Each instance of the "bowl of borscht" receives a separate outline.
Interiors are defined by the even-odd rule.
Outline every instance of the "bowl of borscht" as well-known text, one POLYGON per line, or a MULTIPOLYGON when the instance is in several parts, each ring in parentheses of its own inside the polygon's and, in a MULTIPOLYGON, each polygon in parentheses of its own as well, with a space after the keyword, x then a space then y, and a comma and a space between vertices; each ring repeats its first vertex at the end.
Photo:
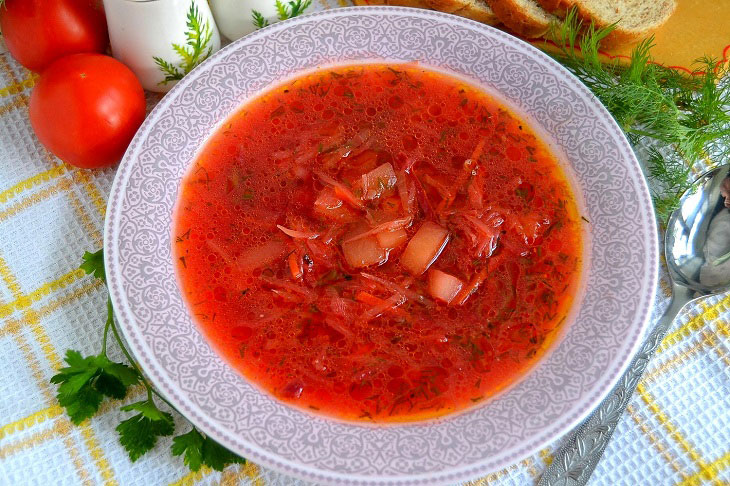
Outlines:
POLYGON ((105 236, 107 278, 120 325, 141 366, 168 400, 206 435, 253 462, 311 482, 333 484, 441 484, 473 479, 523 459, 578 424, 615 384, 642 341, 656 284, 657 240, 651 200, 638 163, 624 135, 598 100, 573 76, 537 49, 496 29, 451 15, 407 8, 363 7, 321 12, 274 24, 229 45, 187 76, 158 104, 136 135, 119 168, 110 196, 105 236))

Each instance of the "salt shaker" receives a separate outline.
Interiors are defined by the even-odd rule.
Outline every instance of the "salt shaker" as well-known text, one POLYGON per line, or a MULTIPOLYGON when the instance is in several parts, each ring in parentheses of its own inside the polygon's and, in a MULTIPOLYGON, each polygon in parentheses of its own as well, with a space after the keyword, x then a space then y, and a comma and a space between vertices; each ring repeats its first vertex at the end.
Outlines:
POLYGON ((158 92, 166 92, 186 74, 220 48, 220 35, 207 1, 203 0, 103 0, 108 26, 113 56, 128 66, 136 75, 145 89, 158 92))

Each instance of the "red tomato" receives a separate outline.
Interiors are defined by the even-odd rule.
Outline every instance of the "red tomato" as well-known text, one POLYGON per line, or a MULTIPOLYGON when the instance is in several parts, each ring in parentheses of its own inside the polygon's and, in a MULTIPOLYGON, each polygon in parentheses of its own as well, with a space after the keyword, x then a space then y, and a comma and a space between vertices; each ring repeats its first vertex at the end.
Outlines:
POLYGON ((49 66, 41 75, 31 96, 29 109, 31 123, 39 140, 53 153, 66 162, 84 168, 94 168, 112 165, 120 159, 144 118, 146 105, 144 91, 134 74, 124 65, 111 57, 98 54, 75 54, 60 59, 49 66))
POLYGON ((7 47, 13 57, 24 66, 34 71, 40 71, 56 59, 69 54, 88 52, 104 52, 108 44, 107 27, 104 12, 99 0, 5 0, 0 12, 0 27, 7 47))

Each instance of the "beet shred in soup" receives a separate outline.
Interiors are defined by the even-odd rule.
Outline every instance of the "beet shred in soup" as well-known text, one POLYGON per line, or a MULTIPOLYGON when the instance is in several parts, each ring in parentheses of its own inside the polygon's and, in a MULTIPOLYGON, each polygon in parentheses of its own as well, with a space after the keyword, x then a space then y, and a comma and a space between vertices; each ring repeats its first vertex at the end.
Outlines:
POLYGON ((413 65, 368 64, 323 69, 288 82, 251 100, 217 130, 184 177, 176 211, 173 243, 179 282, 194 319, 215 348, 250 381, 287 403, 342 419, 384 422, 425 419, 464 409, 491 396, 521 377, 547 348, 567 314, 578 285, 582 253, 581 228, 574 198, 557 160, 528 126, 491 96, 460 80, 413 65))

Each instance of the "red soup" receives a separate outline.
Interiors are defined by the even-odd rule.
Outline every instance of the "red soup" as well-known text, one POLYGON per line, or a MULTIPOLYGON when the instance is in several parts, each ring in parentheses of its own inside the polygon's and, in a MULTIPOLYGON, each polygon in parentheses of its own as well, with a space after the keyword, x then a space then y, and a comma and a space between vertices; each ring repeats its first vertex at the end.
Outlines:
POLYGON ((248 379, 285 402, 340 418, 395 421, 429 418, 469 407, 515 381, 542 355, 568 312, 580 272, 581 230, 572 193, 555 158, 524 122, 487 94, 459 80, 412 65, 354 65, 322 70, 286 83, 247 103, 212 136, 183 181, 175 217, 174 250, 178 275, 189 308, 208 339, 248 379))

